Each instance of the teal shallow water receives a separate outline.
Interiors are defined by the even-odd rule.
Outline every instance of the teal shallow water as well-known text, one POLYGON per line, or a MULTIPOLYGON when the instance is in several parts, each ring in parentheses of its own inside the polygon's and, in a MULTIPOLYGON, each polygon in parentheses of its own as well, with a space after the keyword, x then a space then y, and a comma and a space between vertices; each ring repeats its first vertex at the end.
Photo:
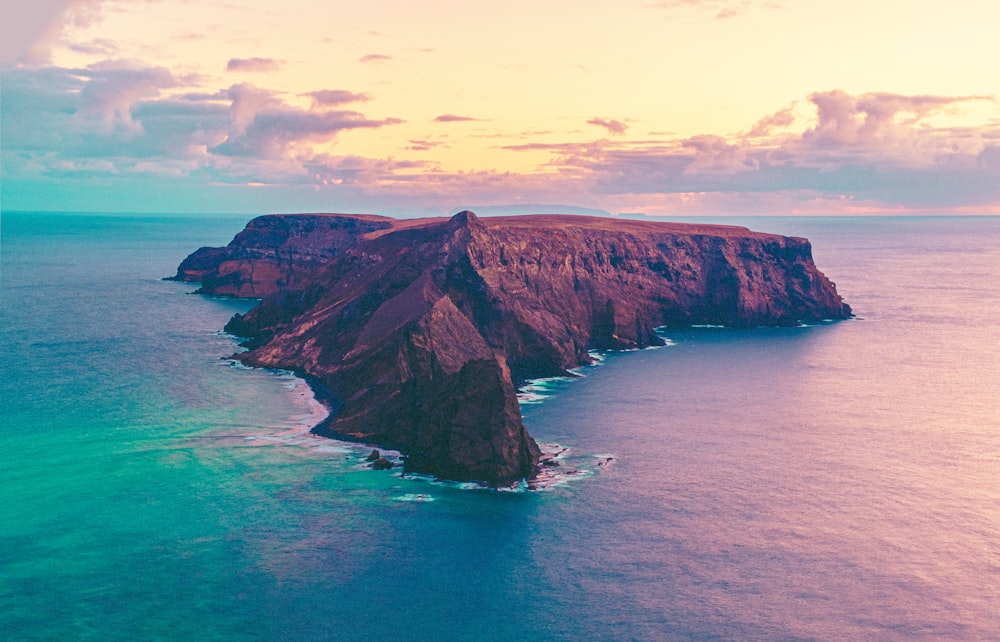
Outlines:
POLYGON ((251 303, 191 296, 192 286, 159 280, 197 246, 226 243, 244 220, 3 214, 0 282, 0 637, 14 639, 366 639, 378 634, 422 639, 988 639, 1000 637, 1000 432, 996 364, 1000 362, 1000 224, 998 219, 753 219, 754 229, 801 234, 813 239, 818 262, 864 320, 807 328, 737 332, 704 328, 672 333, 673 347, 611 356, 580 379, 541 387, 550 397, 523 408, 528 427, 538 439, 571 447, 571 460, 595 473, 542 493, 495 493, 465 490, 368 471, 361 463, 365 451, 303 434, 313 412, 308 391, 289 375, 232 367, 222 359, 237 348, 218 328, 251 303))

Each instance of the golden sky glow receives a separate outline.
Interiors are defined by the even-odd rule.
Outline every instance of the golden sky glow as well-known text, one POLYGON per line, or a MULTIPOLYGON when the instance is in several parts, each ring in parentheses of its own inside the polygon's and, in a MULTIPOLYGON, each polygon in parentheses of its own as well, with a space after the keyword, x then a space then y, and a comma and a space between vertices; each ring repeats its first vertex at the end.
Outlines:
MULTIPOLYGON (((106 0, 47 0, 34 9, 3 9, 23 24, 3 53, 4 208, 95 209, 142 184, 149 209, 306 209, 423 212, 468 206, 534 203, 660 214, 739 213, 1000 212, 1000 57, 995 56, 995 25, 1000 24, 1000 4, 992 2, 675 0, 644 2, 510 0, 503 3, 379 0, 366 2, 106 0)), ((143 207, 125 197, 123 208, 143 207)))

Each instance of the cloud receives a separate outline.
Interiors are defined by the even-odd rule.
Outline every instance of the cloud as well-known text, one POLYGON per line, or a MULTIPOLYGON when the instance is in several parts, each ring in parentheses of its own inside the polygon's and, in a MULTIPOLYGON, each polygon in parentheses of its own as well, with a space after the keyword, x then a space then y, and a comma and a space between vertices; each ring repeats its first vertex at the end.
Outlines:
POLYGON ((224 92, 226 97, 231 100, 230 114, 236 132, 244 132, 260 112, 269 108, 279 108, 283 104, 276 92, 259 88, 249 83, 241 83, 230 87, 228 91, 224 92))
MULTIPOLYGON (((369 210, 374 208, 383 211, 401 210, 407 212, 430 208, 446 210, 458 203, 474 203, 478 205, 508 205, 515 202, 534 203, 550 201, 553 197, 553 176, 549 174, 528 174, 494 171, 444 171, 433 163, 357 157, 316 156, 308 163, 309 179, 318 183, 332 195, 345 193, 361 197, 369 210)), ((564 189, 567 185, 556 178, 556 190, 564 189)), ((567 192, 576 197, 581 196, 576 192, 567 192)))
POLYGON ((364 93, 357 93, 345 90, 319 90, 311 92, 302 95, 312 98, 315 107, 324 107, 333 106, 355 102, 364 102, 370 99, 369 95, 364 93))
POLYGON ((363 56, 358 60, 362 63, 381 63, 386 62, 392 60, 391 56, 380 54, 368 54, 363 56))
POLYGON ((993 100, 987 97, 906 96, 881 93, 868 94, 856 97, 839 90, 812 94, 809 99, 816 106, 818 114, 818 124, 803 135, 803 141, 819 146, 832 147, 877 147, 899 149, 905 141, 928 140, 925 132, 920 132, 916 126, 924 118, 947 107, 971 101, 993 100))
POLYGON ((78 108, 80 100, 80 91, 87 81, 70 70, 54 68, 29 69, 19 68, 0 73, 0 81, 3 89, 0 94, 0 129, 3 133, 3 143, 4 161, 9 154, 21 153, 29 156, 48 153, 63 146, 64 139, 73 130, 71 118, 78 108))
POLYGON ((76 26, 86 26, 100 19, 100 10, 103 0, 33 0, 29 2, 11 3, 3 8, 4 19, 0 24, 0 65, 18 62, 32 66, 42 65, 49 61, 51 49, 68 28, 76 26))
POLYGON ((449 146, 442 141, 434 141, 422 139, 409 139, 409 144, 405 149, 412 151, 428 151, 437 148, 448 148, 449 146))
POLYGON ((302 142, 318 143, 332 140, 340 131, 362 128, 377 128, 403 122, 396 118, 368 119, 358 112, 346 111, 311 112, 288 107, 276 109, 266 109, 257 113, 250 124, 237 133, 229 136, 221 143, 208 150, 215 155, 240 156, 262 159, 273 159, 285 157, 293 143, 302 142))
POLYGON ((691 151, 691 161, 684 167, 683 174, 687 176, 708 175, 729 175, 758 168, 758 162, 743 145, 730 142, 723 137, 711 135, 699 135, 685 140, 681 142, 682 149, 691 151))
POLYGON ((38 69, 22 68, 2 73, 4 91, 0 96, 0 128, 4 130, 3 166, 8 178, 25 172, 37 176, 66 176, 82 180, 100 167, 111 167, 107 175, 160 168, 163 174, 192 170, 205 155, 205 147, 221 141, 229 125, 227 105, 217 102, 164 99, 161 93, 162 88, 178 86, 179 81, 163 68, 142 68, 119 63, 93 66, 81 69, 45 68, 38 69))
POLYGON ((654 8, 665 10, 672 13, 683 12, 694 12, 712 15, 714 19, 724 20, 738 17, 755 8, 761 8, 771 10, 787 10, 786 6, 780 3, 768 1, 763 2, 748 0, 667 0, 650 5, 654 8))
POLYGON ((118 50, 118 44, 107 39, 99 38, 86 43, 71 43, 67 44, 67 48, 75 52, 87 55, 97 56, 112 57, 118 50))
POLYGON ((332 141, 343 130, 362 128, 376 128, 402 122, 395 118, 370 118, 356 111, 334 110, 312 111, 288 104, 279 92, 243 83, 216 92, 186 91, 187 82, 161 67, 145 67, 129 62, 107 62, 84 68, 18 68, 1 73, 4 91, 0 96, 0 126, 4 130, 3 167, 6 176, 76 177, 82 181, 103 170, 108 177, 162 168, 163 174, 208 175, 213 182, 230 182, 248 177, 279 181, 304 175, 303 163, 314 155, 310 145, 332 141))
POLYGON ((282 62, 272 58, 267 58, 254 57, 246 59, 234 58, 229 60, 226 66, 226 71, 231 72, 264 73, 277 71, 283 66, 282 62))
MULTIPOLYGON (((289 106, 282 101, 277 93, 248 84, 239 84, 230 88, 228 95, 232 101, 230 109, 232 130, 222 142, 210 148, 208 152, 218 155, 273 159, 284 156, 292 145, 299 142, 315 143, 328 141, 344 130, 362 128, 376 128, 403 122, 397 118, 369 119, 354 111, 335 110, 316 112, 289 106)), ((321 91, 320 98, 331 98, 321 91)))
POLYGON ((78 119, 93 122, 100 133, 108 134, 117 129, 132 134, 142 131, 141 123, 133 119, 132 111, 141 101, 158 96, 162 90, 174 87, 178 84, 169 70, 162 67, 143 67, 131 62, 106 61, 77 72, 81 77, 89 79, 80 91, 80 103, 74 116, 78 119))
MULTIPOLYGON (((1000 206, 1000 125, 997 121, 978 126, 958 127, 935 126, 935 118, 984 97, 911 96, 883 93, 853 95, 837 90, 811 94, 804 118, 792 106, 760 119, 747 134, 730 136, 702 135, 668 141, 598 141, 591 143, 531 143, 504 147, 511 151, 549 151, 549 168, 587 183, 597 203, 605 196, 645 195, 716 194, 796 194, 796 200, 807 194, 823 203, 840 198, 865 203, 867 208, 943 208, 989 203, 1000 206)), ((791 201, 768 197, 771 203, 791 201)))
POLYGON ((795 118, 794 105, 760 119, 752 128, 746 136, 753 138, 758 138, 770 135, 776 129, 789 127, 794 124, 795 118))
POLYGON ((406 175, 412 175, 412 170, 424 170, 430 168, 427 163, 415 161, 401 161, 389 159, 376 159, 357 156, 335 156, 323 154, 310 158, 304 165, 311 178, 321 185, 350 185, 370 189, 377 189, 388 183, 409 182, 406 175))
POLYGON ((127 146, 119 150, 119 155, 143 158, 157 158, 186 162, 191 161, 198 162, 205 158, 205 149, 219 143, 230 124, 229 114, 224 105, 211 102, 194 103, 175 100, 155 100, 141 103, 135 110, 134 117, 143 124, 143 135, 128 141, 127 146))
POLYGON ((434 122, 444 123, 459 122, 477 121, 478 119, 472 117, 450 114, 443 114, 434 118, 434 122))
MULTIPOLYGON (((690 137, 628 138, 627 133, 598 139, 553 141, 553 132, 533 132, 546 138, 495 148, 494 159, 524 151, 543 161, 519 173, 473 168, 457 172, 436 161, 434 150, 448 147, 446 137, 400 138, 400 159, 331 154, 336 139, 351 129, 380 129, 402 121, 341 108, 363 96, 344 90, 318 90, 294 96, 244 82, 221 89, 205 88, 204 80, 176 75, 164 68, 117 60, 81 68, 21 67, 1 72, 0 125, 4 133, 2 156, 5 195, 19 196, 45 189, 83 194, 99 184, 124 195, 137 189, 130 176, 198 190, 210 185, 265 185, 309 195, 311 205, 324 194, 375 209, 438 207, 445 210, 457 203, 495 204, 565 202, 613 210, 656 213, 915 212, 966 211, 977 206, 1000 214, 1000 118, 987 114, 978 125, 950 125, 950 115, 994 105, 985 98, 875 93, 856 95, 839 90, 816 92, 749 125, 746 130, 729 135, 704 134, 690 137), (299 106, 302 95, 314 101, 310 109, 299 106)), ((506 139, 534 139, 505 132, 506 139)))
POLYGON ((727 19, 739 16, 745 13, 749 7, 750 3, 746 0, 742 2, 725 6, 724 6, 716 13, 715 18, 718 19, 727 19))
POLYGON ((567 155, 590 154, 605 148, 606 143, 601 141, 590 143, 526 143, 502 146, 501 149, 512 151, 547 151, 552 152, 561 156, 567 155))
POLYGON ((587 123, 593 125, 605 128, 610 134, 617 135, 624 134, 627 128, 626 124, 620 121, 612 119, 610 120, 596 117, 587 121, 587 123))

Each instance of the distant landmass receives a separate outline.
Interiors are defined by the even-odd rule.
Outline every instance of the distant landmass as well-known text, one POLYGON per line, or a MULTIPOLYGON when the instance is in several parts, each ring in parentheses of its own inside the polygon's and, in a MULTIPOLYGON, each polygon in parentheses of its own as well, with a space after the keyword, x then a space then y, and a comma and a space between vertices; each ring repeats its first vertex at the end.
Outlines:
POLYGON ((591 361, 590 350, 641 348, 662 344, 656 328, 708 323, 736 327, 795 325, 804 321, 848 318, 852 311, 814 264, 808 240, 754 232, 742 227, 667 223, 572 215, 483 217, 464 210, 450 218, 398 220, 381 216, 329 214, 271 215, 255 218, 224 248, 200 248, 182 262, 174 279, 200 282, 204 294, 263 298, 248 314, 234 316, 225 330, 247 338, 249 351, 235 356, 247 365, 288 369, 303 374, 336 401, 332 417, 314 432, 354 439, 402 451, 407 471, 501 486, 535 476, 541 452, 522 423, 515 387, 528 379, 559 375, 591 361))

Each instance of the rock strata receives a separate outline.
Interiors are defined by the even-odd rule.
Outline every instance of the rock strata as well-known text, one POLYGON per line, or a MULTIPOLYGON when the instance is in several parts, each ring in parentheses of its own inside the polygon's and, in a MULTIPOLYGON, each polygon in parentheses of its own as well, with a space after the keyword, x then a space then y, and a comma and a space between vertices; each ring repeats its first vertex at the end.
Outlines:
MULTIPOLYGON (((367 217, 337 217, 337 246, 327 250, 309 240, 309 266, 296 269, 296 259, 286 260, 280 277, 258 278, 259 266, 225 292, 242 296, 270 287, 271 293, 247 315, 236 315, 226 330, 251 338, 252 350, 237 357, 249 365, 292 369, 316 378, 339 400, 339 408, 319 432, 361 440, 404 452, 406 471, 502 486, 536 475, 541 452, 521 421, 514 385, 530 378, 558 375, 590 361, 588 350, 637 348, 661 344, 656 328, 704 323, 743 327, 848 318, 850 311, 828 279, 814 265, 808 240, 753 232, 739 227, 672 224, 590 217, 542 215, 480 219, 469 211, 450 218, 403 222, 367 217)), ((252 238, 238 236, 225 252, 188 259, 185 274, 248 274, 222 267, 237 254, 254 255, 252 238), (203 265, 225 256, 214 272, 203 265)), ((293 243, 272 228, 258 266, 277 257, 293 243)), ((301 222, 286 219, 281 230, 300 229, 301 222)))

